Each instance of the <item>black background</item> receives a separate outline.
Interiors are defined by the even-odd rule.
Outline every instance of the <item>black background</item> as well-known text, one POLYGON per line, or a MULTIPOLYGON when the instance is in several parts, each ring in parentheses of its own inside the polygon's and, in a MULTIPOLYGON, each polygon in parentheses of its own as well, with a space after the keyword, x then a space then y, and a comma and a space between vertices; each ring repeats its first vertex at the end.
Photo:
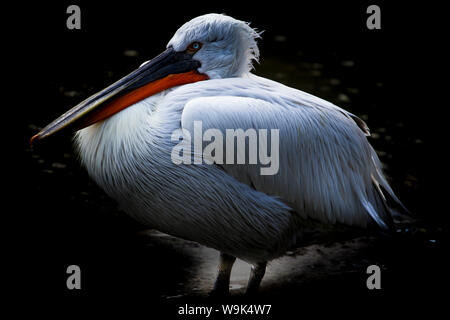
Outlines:
MULTIPOLYGON (((140 63, 160 53, 177 28, 193 17, 210 12, 223 13, 250 22, 252 26, 265 31, 260 46, 263 64, 265 55, 293 60, 300 50, 305 58, 312 57, 318 61, 337 61, 348 58, 355 60, 359 67, 357 73, 352 75, 362 86, 371 81, 382 81, 385 85, 381 96, 374 97, 369 89, 364 91, 362 102, 379 101, 378 108, 367 106, 371 115, 376 118, 402 119, 404 126, 392 134, 401 142, 390 150, 395 159, 390 166, 391 174, 399 179, 392 182, 406 205, 430 226, 448 228, 447 191, 445 173, 447 143, 445 139, 447 100, 443 98, 448 89, 444 44, 447 40, 443 8, 433 4, 392 3, 367 1, 337 3, 332 1, 272 2, 247 3, 186 1, 137 1, 115 2, 62 1, 56 4, 19 2, 3 8, 4 74, 9 87, 2 93, 7 98, 2 106, 4 143, 3 154, 7 191, 4 195, 4 225, 8 257, 4 263, 8 271, 4 274, 12 283, 10 294, 18 304, 16 311, 38 310, 62 316, 75 310, 86 312, 91 306, 102 312, 115 309, 132 300, 134 310, 160 303, 149 286, 164 287, 164 277, 177 272, 177 259, 169 257, 166 263, 136 258, 142 249, 137 245, 133 252, 134 232, 141 227, 121 215, 111 217, 108 212, 118 209, 88 179, 83 169, 76 167, 76 159, 68 160, 74 171, 42 181, 28 145, 29 136, 38 130, 29 124, 43 126, 83 98, 137 67, 140 63), (69 292, 65 287, 65 266, 75 262, 88 271, 86 283, 92 283, 79 292, 69 292), (382 12, 382 30, 366 29, 366 7, 371 4, 379 4, 382 12), (67 30, 66 25, 66 7, 75 3, 81 7, 81 30, 67 30), (413 173, 417 180, 412 188, 403 187, 404 175, 395 176, 396 168, 401 172, 413 173), (87 185, 89 196, 81 200, 71 200, 71 194, 87 185), (62 97, 61 90, 76 88, 83 96, 62 97), (128 57, 123 54, 128 49, 139 51, 139 57, 128 57), (275 41, 277 35, 284 35, 288 41, 275 41), (420 145, 412 144, 417 138, 424 142, 420 145), (97 196, 101 202, 91 202, 97 196), (108 286, 113 278, 115 286, 108 286)), ((304 289, 300 298, 291 297, 286 312, 298 313, 302 304, 326 309, 321 300, 343 314, 357 314, 351 308, 360 303, 368 313, 394 306, 400 314, 405 310, 414 311, 417 307, 428 312, 439 306, 439 298, 446 297, 436 293, 446 284, 444 256, 447 241, 446 234, 442 234, 442 248, 418 256, 413 266, 404 265, 405 273, 400 285, 392 290, 369 297, 334 289, 329 293, 313 291, 311 299, 304 289), (409 280, 417 277, 417 285, 412 285, 409 280)), ((64 160, 64 153, 71 153, 70 137, 60 137, 39 147, 38 153, 64 160)))

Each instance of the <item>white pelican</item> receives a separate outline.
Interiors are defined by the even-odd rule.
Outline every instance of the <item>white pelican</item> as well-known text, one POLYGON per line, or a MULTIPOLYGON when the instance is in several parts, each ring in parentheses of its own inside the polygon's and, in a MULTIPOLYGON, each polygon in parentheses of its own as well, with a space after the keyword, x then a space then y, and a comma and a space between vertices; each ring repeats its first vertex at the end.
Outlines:
POLYGON ((134 218, 160 231, 214 248, 221 252, 219 269, 213 292, 225 294, 229 291, 230 271, 237 256, 253 265, 246 292, 252 293, 257 290, 264 275, 267 262, 280 256, 316 226, 348 225, 363 228, 371 226, 387 229, 392 225, 393 205, 403 207, 382 174, 380 160, 367 140, 368 128, 362 120, 331 103, 309 94, 252 74, 252 62, 259 58, 257 39, 261 36, 246 23, 225 15, 207 14, 193 19, 179 28, 169 42, 165 51, 120 80, 82 102, 51 123, 32 138, 32 142, 47 137, 63 128, 78 129, 75 139, 81 160, 91 177, 134 218), (216 164, 175 164, 170 157, 176 142, 172 138, 172 133, 181 128, 191 131, 194 121, 201 121, 204 130, 211 128, 225 133, 227 129, 279 129, 279 171, 274 175, 260 175, 261 164, 250 165, 216 164))

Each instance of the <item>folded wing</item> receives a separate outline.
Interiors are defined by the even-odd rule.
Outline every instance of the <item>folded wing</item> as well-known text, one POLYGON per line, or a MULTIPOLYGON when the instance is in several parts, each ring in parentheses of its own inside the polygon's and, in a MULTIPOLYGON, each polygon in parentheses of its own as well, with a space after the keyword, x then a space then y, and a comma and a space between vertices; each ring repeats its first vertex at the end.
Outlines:
POLYGON ((383 191, 389 193, 389 198, 399 202, 383 176, 380 163, 375 152, 367 141, 368 129, 364 122, 350 113, 328 102, 308 94, 262 78, 255 77, 248 79, 218 80, 215 85, 221 85, 220 96, 214 95, 213 89, 208 96, 192 99, 185 105, 182 116, 182 128, 189 130, 193 136, 195 123, 200 124, 203 134, 209 129, 222 133, 224 152, 223 161, 216 161, 225 171, 239 181, 248 184, 257 190, 280 198, 304 218, 313 218, 326 223, 340 223, 364 227, 374 222, 386 230, 391 224, 391 210, 387 204, 383 191), (226 149, 227 131, 241 129, 248 134, 245 140, 246 164, 236 164, 236 155, 232 164, 225 158, 228 151, 239 152, 237 138, 233 137, 234 141, 234 150, 226 149), (258 163, 249 165, 249 153, 254 150, 250 131, 263 132, 267 130, 266 142, 258 134, 258 163), (261 147, 272 148, 271 163, 262 163, 260 156, 261 147), (276 165, 276 157, 278 157, 278 169, 275 174, 261 174, 261 169, 276 165), (270 134, 271 130, 278 130, 278 147, 274 149, 275 135, 270 134))

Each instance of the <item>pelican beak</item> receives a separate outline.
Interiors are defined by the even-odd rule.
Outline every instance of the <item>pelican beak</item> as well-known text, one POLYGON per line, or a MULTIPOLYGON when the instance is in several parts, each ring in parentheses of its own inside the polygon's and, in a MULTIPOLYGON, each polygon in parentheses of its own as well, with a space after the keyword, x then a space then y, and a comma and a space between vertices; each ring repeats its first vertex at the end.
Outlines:
POLYGON ((43 139, 59 131, 64 128, 70 128, 75 131, 83 128, 105 119, 133 104, 152 95, 172 87, 185 84, 199 81, 209 79, 207 75, 201 74, 196 71, 201 65, 199 61, 193 59, 191 54, 183 52, 176 52, 170 47, 153 59, 144 64, 136 70, 104 89, 83 101, 56 119, 31 138, 30 144, 43 139))

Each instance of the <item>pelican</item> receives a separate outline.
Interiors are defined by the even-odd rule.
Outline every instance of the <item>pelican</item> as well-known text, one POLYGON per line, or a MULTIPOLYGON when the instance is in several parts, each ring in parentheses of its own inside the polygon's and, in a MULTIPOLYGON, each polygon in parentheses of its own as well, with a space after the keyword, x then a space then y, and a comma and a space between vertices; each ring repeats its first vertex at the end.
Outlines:
POLYGON ((371 229, 390 230, 398 208, 404 208, 384 177, 379 159, 367 139, 370 130, 361 119, 339 107, 318 97, 251 73, 254 62, 259 60, 258 40, 261 34, 247 23, 222 14, 207 14, 195 18, 181 26, 168 43, 165 51, 128 75, 69 110, 32 137, 31 143, 41 140, 63 129, 76 131, 74 140, 82 163, 95 182, 131 216, 151 228, 216 249, 221 253, 217 276, 212 293, 225 294, 229 293, 230 272, 237 257, 252 265, 246 292, 250 294, 257 292, 269 261, 281 256, 290 248, 306 239, 308 234, 342 225, 363 230, 371 229), (178 130, 192 131, 194 122, 201 122, 203 130, 212 129, 224 133, 229 129, 277 129, 279 133, 277 174, 265 175, 259 172, 263 164, 198 163, 184 164, 174 163, 171 154, 179 142, 173 139, 173 133, 178 130))

